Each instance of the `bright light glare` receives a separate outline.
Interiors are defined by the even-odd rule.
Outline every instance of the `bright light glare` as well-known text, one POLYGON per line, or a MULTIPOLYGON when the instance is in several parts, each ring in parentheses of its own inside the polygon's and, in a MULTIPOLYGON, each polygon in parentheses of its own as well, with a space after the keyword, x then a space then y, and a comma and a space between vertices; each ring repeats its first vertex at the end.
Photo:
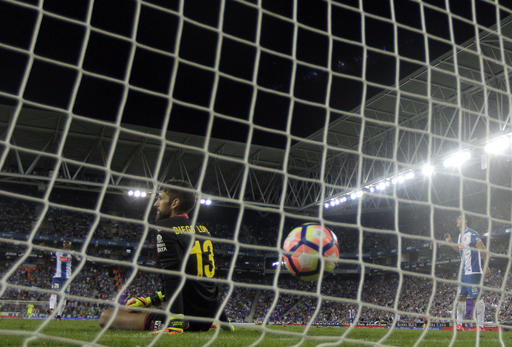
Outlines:
POLYGON ((486 145, 484 149, 486 153, 491 154, 501 154, 507 150, 510 146, 510 140, 509 136, 505 135, 496 138, 492 140, 486 145))
POLYGON ((210 199, 206 199, 205 204, 206 205, 208 206, 212 204, 212 201, 210 199))
POLYGON ((364 194, 363 193, 362 191, 359 191, 351 193, 350 197, 351 197, 352 200, 356 200, 355 199, 360 197, 364 194))
POLYGON ((424 164, 421 170, 423 175, 427 177, 429 177, 433 175, 435 171, 435 167, 430 164, 424 164))
POLYGON ((379 182, 381 183, 377 184, 376 189, 380 191, 384 190, 386 187, 386 183, 384 182, 379 182))
POLYGON ((128 192, 128 196, 133 196, 134 194, 133 190, 129 190, 128 192))
POLYGON ((200 199, 200 204, 205 204, 205 199, 200 199))
POLYGON ((329 208, 329 203, 325 203, 324 206, 325 208, 329 208))
POLYGON ((347 201, 347 198, 346 197, 342 197, 340 200, 341 203, 343 203, 347 201))
POLYGON ((134 197, 138 198, 139 197, 141 196, 141 192, 138 190, 137 189, 134 193, 134 197))
POLYGON ((443 166, 447 168, 456 168, 460 167, 460 166, 471 158, 471 153, 468 151, 460 151, 453 154, 446 158, 443 162, 443 166))
POLYGON ((144 198, 147 196, 147 193, 143 191, 141 193, 141 197, 144 198))

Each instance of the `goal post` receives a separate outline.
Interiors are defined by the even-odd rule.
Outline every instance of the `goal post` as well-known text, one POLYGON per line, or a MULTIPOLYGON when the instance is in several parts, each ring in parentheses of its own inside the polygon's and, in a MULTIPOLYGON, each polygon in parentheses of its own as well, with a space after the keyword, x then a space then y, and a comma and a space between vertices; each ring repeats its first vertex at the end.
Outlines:
MULTIPOLYGON (((512 8, 501 1, 368 1, 332 0, 319 2, 246 0, 183 1, 137 0, 124 1, 86 0, 68 3, 45 0, 3 0, 0 7, 0 130, 0 299, 8 304, 49 300, 55 263, 50 253, 63 249, 62 240, 72 241, 73 272, 67 284, 58 291, 57 306, 67 299, 64 318, 97 318, 104 308, 121 309, 129 295, 147 295, 148 286, 158 288, 161 271, 155 265, 155 196, 172 176, 190 182, 199 200, 190 220, 206 223, 215 243, 216 281, 222 289, 222 302, 215 319, 224 311, 233 322, 254 324, 259 333, 256 345, 273 334, 327 345, 343 343, 393 344, 392 335, 397 329, 422 328, 414 344, 427 340, 429 329, 453 329, 456 323, 456 296, 461 283, 460 256, 444 238, 458 242, 457 218, 462 214, 486 246, 482 267, 489 267, 492 274, 476 284, 486 308, 485 321, 490 329, 510 329, 510 278, 512 211, 512 150, 510 64, 512 53, 512 8), (283 261, 283 241, 295 226, 312 221, 332 230, 338 238, 340 257, 334 270, 309 283, 292 276, 283 261), (377 341, 369 342, 350 334, 358 326, 390 328, 377 341), (333 335, 311 336, 312 326, 346 327, 333 335), (272 325, 299 325, 298 330, 273 330, 272 325)), ((25 341, 36 339, 56 315, 54 311, 25 341)), ((98 329, 92 343, 100 343, 108 328, 98 329)), ((216 331, 207 344, 223 338, 216 331)), ((188 279, 183 269, 177 274, 188 279)))

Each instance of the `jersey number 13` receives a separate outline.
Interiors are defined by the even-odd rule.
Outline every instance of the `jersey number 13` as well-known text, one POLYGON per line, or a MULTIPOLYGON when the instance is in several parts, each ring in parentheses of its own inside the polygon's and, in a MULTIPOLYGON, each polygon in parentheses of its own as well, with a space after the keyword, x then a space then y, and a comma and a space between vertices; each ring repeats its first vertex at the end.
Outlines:
POLYGON ((197 276, 201 277, 205 276, 209 278, 213 277, 215 273, 215 267, 213 249, 213 243, 209 240, 204 240, 202 243, 198 240, 196 240, 190 252, 192 254, 196 255, 197 265, 197 276))

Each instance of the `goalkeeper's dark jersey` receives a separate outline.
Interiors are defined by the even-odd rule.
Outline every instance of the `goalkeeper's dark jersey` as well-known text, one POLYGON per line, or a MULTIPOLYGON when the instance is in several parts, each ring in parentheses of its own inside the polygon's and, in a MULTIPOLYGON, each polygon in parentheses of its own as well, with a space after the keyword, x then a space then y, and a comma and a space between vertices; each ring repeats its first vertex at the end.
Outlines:
MULTIPOLYGON (((189 243, 193 240, 193 244, 188 256, 185 273, 205 278, 212 278, 215 273, 214 251, 212 241, 201 237, 194 240, 192 234, 209 237, 210 233, 205 226, 199 223, 192 229, 190 221, 186 215, 182 215, 160 220, 156 224, 174 231, 169 231, 161 229, 156 232, 157 264, 163 269, 180 271, 182 263, 185 259, 189 243)), ((183 297, 183 309, 185 314, 204 316, 214 315, 217 307, 218 297, 218 291, 216 283, 207 281, 187 279, 182 291, 183 297)), ((180 282, 179 276, 162 276, 163 289, 167 299, 171 297, 180 282)), ((174 305, 172 311, 180 313, 179 302, 178 306, 174 305)))

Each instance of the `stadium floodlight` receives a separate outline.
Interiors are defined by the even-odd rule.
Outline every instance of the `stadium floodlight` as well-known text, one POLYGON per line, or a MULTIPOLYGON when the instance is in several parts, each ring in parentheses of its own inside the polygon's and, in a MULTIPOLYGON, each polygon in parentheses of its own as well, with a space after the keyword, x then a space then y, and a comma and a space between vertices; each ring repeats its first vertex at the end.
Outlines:
POLYGON ((397 178, 392 180, 393 184, 400 183, 402 183, 415 177, 415 175, 413 171, 408 171, 408 172, 400 174, 397 178))
POLYGON ((376 185, 376 189, 380 191, 385 190, 386 186, 386 182, 381 182, 376 185))
POLYGON ((354 200, 362 196, 363 194, 363 192, 361 191, 357 191, 352 193, 351 194, 350 196, 352 200, 354 200))
POLYGON ((139 198, 141 195, 141 191, 137 190, 134 192, 134 197, 137 198, 139 198))
POLYGON ((340 200, 341 203, 343 203, 347 201, 347 198, 346 197, 342 197, 340 200))
POLYGON ((456 168, 460 167, 467 161, 471 158, 471 154, 470 152, 466 150, 462 150, 452 154, 446 158, 443 162, 443 166, 447 168, 456 168))
POLYGON ((212 200, 210 199, 206 199, 205 201, 205 205, 209 206, 210 205, 212 204, 212 200))
POLYGON ((404 175, 404 177, 407 181, 408 180, 415 178, 415 173, 412 171, 410 171, 408 172, 404 175))
POLYGON ((204 199, 200 199, 200 203, 201 205, 205 204, 206 200, 204 199))
POLYGON ((145 198, 147 195, 148 194, 144 191, 142 191, 141 194, 141 198, 145 198))
POLYGON ((370 186, 369 189, 369 191, 373 193, 375 191, 375 187, 374 186, 370 186))
POLYGON ((435 172, 435 167, 432 165, 428 163, 427 163, 422 166, 421 171, 424 176, 428 177, 432 176, 435 172))
POLYGON ((509 136, 507 135, 503 135, 489 141, 484 148, 485 152, 489 154, 494 154, 496 155, 501 154, 507 150, 510 146, 511 144, 511 140, 509 136))
POLYGON ((333 207, 335 206, 335 201, 333 200, 330 201, 330 206, 333 207))
POLYGON ((330 207, 329 203, 325 203, 324 206, 326 209, 330 207))
POLYGON ((134 191, 133 190, 129 190, 127 194, 127 195, 131 197, 132 196, 134 195, 134 191))

